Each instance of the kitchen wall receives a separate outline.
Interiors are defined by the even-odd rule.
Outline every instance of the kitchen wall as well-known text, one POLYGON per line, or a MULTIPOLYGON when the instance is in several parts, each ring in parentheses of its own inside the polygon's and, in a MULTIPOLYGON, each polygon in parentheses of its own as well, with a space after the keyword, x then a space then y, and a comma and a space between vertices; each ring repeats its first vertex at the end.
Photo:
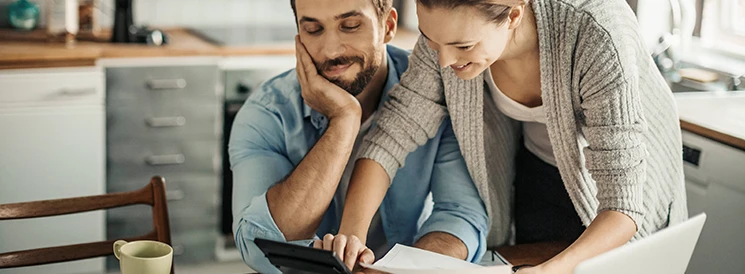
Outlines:
MULTIPOLYGON (((161 27, 166 26, 211 26, 268 24, 277 25, 293 25, 294 17, 288 0, 147 0, 134 0, 134 20, 137 25, 148 25, 161 27)), ((114 0, 99 0, 99 8, 101 12, 101 25, 108 28, 113 24, 114 0)), ((3 8, 15 0, 0 0, 0 11, 2 12, 0 26, 7 26, 7 11, 3 8)), ((30 0, 41 7, 41 26, 46 23, 46 2, 55 0, 30 0)))
MULTIPOLYGON (((658 43, 658 39, 665 33, 671 31, 671 9, 669 0, 626 0, 637 14, 641 32, 644 41, 648 48, 652 48, 658 43)), ((403 4, 403 11, 400 15, 400 24, 412 30, 417 30, 416 5, 416 0, 402 0, 403 4)), ((685 2, 693 2, 696 0, 681 0, 685 2)))

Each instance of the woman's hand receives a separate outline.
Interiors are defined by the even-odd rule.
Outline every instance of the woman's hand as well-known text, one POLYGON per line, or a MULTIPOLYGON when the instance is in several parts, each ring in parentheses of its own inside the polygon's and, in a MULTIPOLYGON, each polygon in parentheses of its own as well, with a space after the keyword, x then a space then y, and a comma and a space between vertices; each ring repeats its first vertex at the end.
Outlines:
POLYGON ((360 262, 371 264, 374 262, 375 258, 374 254, 371 249, 367 248, 357 236, 340 234, 335 236, 331 234, 326 234, 322 240, 315 240, 313 247, 315 248, 334 251, 341 261, 351 270, 360 262))

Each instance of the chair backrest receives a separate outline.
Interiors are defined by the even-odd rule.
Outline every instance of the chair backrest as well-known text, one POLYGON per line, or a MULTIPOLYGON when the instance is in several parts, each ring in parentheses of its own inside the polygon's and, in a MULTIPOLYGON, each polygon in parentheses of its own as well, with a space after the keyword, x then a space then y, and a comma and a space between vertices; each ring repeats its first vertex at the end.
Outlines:
MULTIPOLYGON (((151 206, 154 229, 149 233, 138 237, 123 239, 127 241, 144 240, 152 240, 162 242, 171 245, 170 229, 165 191, 165 178, 155 175, 147 186, 135 191, 92 196, 7 204, 0 205, 0 221, 6 220, 23 219, 62 215, 107 209, 138 204, 146 204, 151 206)), ((113 244, 114 240, 18 251, 9 252, 0 254, 0 269, 64 262, 102 256, 113 255, 113 244)))

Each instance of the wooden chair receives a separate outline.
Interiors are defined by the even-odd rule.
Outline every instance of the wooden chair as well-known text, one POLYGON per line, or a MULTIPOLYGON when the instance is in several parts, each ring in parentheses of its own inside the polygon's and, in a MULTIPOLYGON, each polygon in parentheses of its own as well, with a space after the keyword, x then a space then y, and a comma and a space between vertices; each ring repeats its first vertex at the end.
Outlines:
MULTIPOLYGON (((159 176, 154 176, 149 184, 141 189, 134 191, 92 196, 8 204, 0 205, 0 221, 5 220, 21 219, 43 217, 76 213, 107 209, 138 204, 146 204, 152 206, 152 214, 154 230, 147 234, 138 237, 123 239, 127 241, 144 240, 152 240, 162 242, 171 245, 170 229, 165 191, 165 179, 159 176)), ((0 269, 56 263, 97 257, 102 256, 113 255, 113 244, 115 240, 53 247, 10 252, 0 254, 0 269)), ((174 274, 173 266, 170 273, 174 274)))

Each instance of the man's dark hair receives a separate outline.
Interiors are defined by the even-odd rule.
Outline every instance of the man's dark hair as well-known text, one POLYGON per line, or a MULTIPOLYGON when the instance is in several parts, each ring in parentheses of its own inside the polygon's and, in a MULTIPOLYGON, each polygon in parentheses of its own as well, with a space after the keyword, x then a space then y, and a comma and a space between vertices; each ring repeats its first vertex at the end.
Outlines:
MULTIPOLYGON (((376 8, 376 14, 379 20, 383 20, 383 16, 387 14, 392 8, 393 2, 393 0, 370 0, 375 8, 376 8)), ((297 23, 297 17, 296 6, 295 4, 296 0, 290 0, 291 7, 295 16, 297 23)))

